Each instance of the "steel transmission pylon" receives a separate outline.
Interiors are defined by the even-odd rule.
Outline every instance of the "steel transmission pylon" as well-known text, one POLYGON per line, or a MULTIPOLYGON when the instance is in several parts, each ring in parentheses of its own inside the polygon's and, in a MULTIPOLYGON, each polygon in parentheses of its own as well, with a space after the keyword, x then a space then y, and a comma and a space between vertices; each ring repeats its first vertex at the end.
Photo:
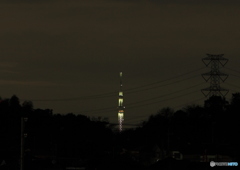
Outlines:
POLYGON ((207 83, 210 79, 210 87, 206 88, 205 88, 201 90, 205 97, 210 96, 208 97, 215 96, 221 96, 225 97, 229 91, 228 89, 222 88, 220 87, 220 83, 225 81, 228 77, 228 74, 221 73, 221 72, 219 71, 220 67, 224 67, 227 64, 228 60, 228 59, 223 57, 224 54, 217 55, 207 54, 207 57, 203 58, 202 60, 204 64, 208 67, 211 63, 211 71, 207 73, 202 74, 202 76, 207 83))

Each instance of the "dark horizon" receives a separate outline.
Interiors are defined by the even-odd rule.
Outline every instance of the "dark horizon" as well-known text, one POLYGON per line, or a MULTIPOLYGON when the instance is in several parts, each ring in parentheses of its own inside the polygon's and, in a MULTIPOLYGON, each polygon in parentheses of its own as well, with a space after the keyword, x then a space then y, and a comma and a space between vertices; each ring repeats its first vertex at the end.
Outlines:
POLYGON ((21 105, 17 96, 13 96, 9 99, 0 101, 0 130, 2 138, 0 142, 0 168, 16 170, 22 165, 24 170, 29 170, 33 169, 42 170, 48 169, 55 170, 64 170, 71 167, 81 168, 85 170, 117 169, 118 170, 138 169, 142 170, 169 169, 178 169, 183 166, 186 169, 205 169, 212 168, 209 162, 232 162, 234 165, 240 161, 239 152, 240 148, 238 135, 239 129, 240 93, 236 93, 232 95, 232 100, 229 102, 220 96, 213 96, 204 101, 204 107, 190 105, 182 110, 175 111, 170 108, 163 108, 157 113, 151 116, 139 126, 133 129, 126 129, 121 132, 105 119, 92 119, 84 115, 65 114, 67 115, 53 114, 52 109, 33 109, 32 102, 26 101, 21 105))

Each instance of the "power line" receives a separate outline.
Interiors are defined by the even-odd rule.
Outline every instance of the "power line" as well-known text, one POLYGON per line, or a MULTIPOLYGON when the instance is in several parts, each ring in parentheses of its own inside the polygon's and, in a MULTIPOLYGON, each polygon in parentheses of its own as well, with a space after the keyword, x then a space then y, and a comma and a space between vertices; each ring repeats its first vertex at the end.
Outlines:
MULTIPOLYGON (((199 92, 199 90, 197 90, 181 95, 166 99, 154 102, 145 104, 142 104, 138 106, 130 107, 130 109, 132 109, 136 107, 140 107, 148 105, 157 104, 155 103, 163 102, 174 99, 178 98, 192 94, 196 92, 199 92)), ((129 108, 128 109, 129 111, 129 108)))
MULTIPOLYGON (((226 67, 226 69, 231 70, 229 71, 233 71, 237 73, 240 73, 240 71, 238 71, 234 69, 226 67)), ((239 75, 231 74, 229 75, 240 78, 240 76, 239 75)))
POLYGON ((194 76, 180 80, 175 81, 167 84, 160 85, 149 88, 141 89, 142 90, 133 91, 126 93, 129 94, 139 92, 140 92, 153 89, 161 87, 167 86, 178 83, 183 82, 183 81, 198 77, 200 77, 198 75, 196 76, 194 76))
POLYGON ((142 101, 129 104, 127 105, 134 105, 136 103, 141 103, 147 101, 149 101, 157 99, 161 97, 169 96, 170 95, 184 91, 195 87, 199 86, 203 84, 206 84, 204 83, 201 83, 197 84, 193 86, 183 89, 170 93, 162 95, 149 99, 144 100, 142 101))
MULTIPOLYGON (((161 97, 167 96, 173 94, 181 92, 189 89, 203 84, 204 83, 201 83, 190 87, 186 89, 180 90, 176 92, 170 93, 171 94, 160 95, 160 96, 149 99, 143 100, 141 101, 128 104, 128 106, 131 105, 138 105, 136 106, 127 107, 126 110, 132 109, 136 107, 140 107, 153 104, 166 101, 169 100, 170 100, 181 97, 191 94, 195 92, 198 92, 198 90, 192 91, 194 92, 187 93, 183 95, 181 95, 167 99, 165 99, 160 101, 144 104, 140 104, 146 102, 146 101, 150 101, 158 99, 161 97)), ((82 111, 82 113, 88 112, 92 112, 107 111, 114 111, 117 109, 114 109, 111 107, 107 108, 97 109, 94 110, 82 111)))
MULTIPOLYGON (((205 97, 200 97, 202 98, 199 98, 195 100, 193 100, 190 102, 183 104, 172 107, 174 110, 178 108, 182 107, 188 104, 199 101, 205 99, 205 97)), ((141 125, 141 124, 143 120, 139 121, 134 121, 139 123, 131 123, 136 125, 141 125)), ((138 118, 146 118, 147 117, 148 120, 149 116, 139 116, 138 118)), ((128 119, 128 123, 130 121, 131 122, 131 120, 136 120, 136 117, 135 117, 131 119, 128 119)))
POLYGON ((235 85, 230 83, 226 83, 226 84, 240 89, 240 86, 235 85))
MULTIPOLYGON (((196 85, 180 90, 179 90, 175 92, 170 93, 158 96, 153 98, 140 101, 139 102, 129 103, 128 106, 131 105, 133 105, 141 103, 148 101, 153 101, 151 100, 160 99, 158 98, 163 97, 177 93, 193 88, 203 84, 204 83, 201 83, 196 85)), ((103 110, 107 111, 110 110, 108 111, 113 111, 113 107, 109 107, 105 108, 92 110, 84 111, 82 112, 93 112, 98 111, 96 112, 101 111, 105 111, 103 110)))
MULTIPOLYGON (((180 80, 170 83, 169 83, 165 85, 161 85, 149 88, 146 88, 142 90, 137 90, 136 92, 136 89, 140 89, 146 87, 161 83, 184 76, 200 70, 206 67, 201 67, 201 68, 191 71, 187 72, 177 76, 174 76, 174 77, 159 81, 158 81, 144 85, 133 88, 130 88, 125 90, 127 94, 133 93, 141 91, 149 90, 152 89, 169 85, 176 83, 193 78, 198 76, 193 76, 189 78, 183 79, 185 80, 180 80), (129 91, 131 92, 128 92, 129 91)), ((91 99, 105 98, 115 96, 119 92, 115 91, 113 92, 111 92, 94 95, 83 96, 81 97, 70 98, 54 99, 33 99, 30 101, 41 102, 49 102, 49 101, 53 102, 70 101, 75 101, 91 99)))
POLYGON ((229 75, 240 78, 240 76, 232 74, 229 75))
POLYGON ((163 80, 162 80, 155 82, 145 85, 140 86, 138 87, 127 89, 124 91, 129 91, 138 89, 144 87, 150 86, 156 84, 163 83, 163 82, 178 78, 192 73, 203 69, 204 68, 206 67, 202 67, 200 68, 189 72, 176 76, 174 76, 174 77, 163 80))
POLYGON ((225 68, 227 69, 235 72, 240 73, 240 71, 238 71, 234 69, 226 67, 225 68))

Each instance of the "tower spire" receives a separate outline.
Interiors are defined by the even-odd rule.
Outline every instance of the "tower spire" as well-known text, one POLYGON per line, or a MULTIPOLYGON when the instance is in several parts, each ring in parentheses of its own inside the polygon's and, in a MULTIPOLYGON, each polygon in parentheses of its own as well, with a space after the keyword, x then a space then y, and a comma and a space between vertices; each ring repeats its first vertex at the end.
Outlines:
POLYGON ((125 107, 123 105, 123 94, 122 85, 123 87, 122 82, 122 72, 120 72, 120 88, 119 92, 118 105, 118 116, 119 128, 119 132, 123 131, 122 130, 122 127, 124 119, 124 109, 125 107))

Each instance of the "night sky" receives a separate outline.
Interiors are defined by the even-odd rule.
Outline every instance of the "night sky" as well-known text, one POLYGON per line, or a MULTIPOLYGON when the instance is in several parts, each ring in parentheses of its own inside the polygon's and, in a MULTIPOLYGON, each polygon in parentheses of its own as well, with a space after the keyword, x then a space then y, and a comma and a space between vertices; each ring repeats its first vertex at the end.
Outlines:
POLYGON ((209 72, 211 68, 206 68, 201 60, 208 54, 224 54, 224 57, 230 59, 226 66, 220 71, 229 74, 229 78, 221 86, 230 90, 226 100, 231 99, 231 94, 240 91, 240 59, 240 0, 210 0, 206 1, 190 0, 72 0, 65 1, 61 0, 23 0, 19 2, 15 0, 0 0, 0 97, 9 99, 14 93, 22 100, 32 100, 34 108, 53 109, 53 113, 73 113, 99 117, 97 116, 108 117, 110 122, 117 123, 117 111, 119 83, 119 71, 123 72, 124 105, 126 106, 124 123, 135 124, 147 119, 148 115, 155 114, 161 109, 168 106, 176 110, 192 104, 198 104, 202 105, 205 99, 200 90, 209 86, 200 75, 209 72))

